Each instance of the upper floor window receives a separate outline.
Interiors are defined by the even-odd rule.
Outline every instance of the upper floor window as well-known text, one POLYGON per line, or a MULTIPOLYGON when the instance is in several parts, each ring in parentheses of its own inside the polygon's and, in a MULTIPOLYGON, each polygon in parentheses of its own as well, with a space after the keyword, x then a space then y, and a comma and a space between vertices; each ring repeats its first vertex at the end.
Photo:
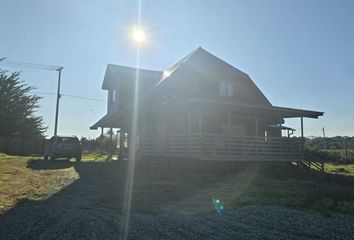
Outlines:
POLYGON ((116 89, 113 89, 111 92, 111 96, 110 101, 111 103, 115 103, 116 101, 116 89))
POLYGON ((224 80, 220 81, 219 82, 219 95, 222 96, 232 96, 234 95, 234 91, 233 82, 224 80))

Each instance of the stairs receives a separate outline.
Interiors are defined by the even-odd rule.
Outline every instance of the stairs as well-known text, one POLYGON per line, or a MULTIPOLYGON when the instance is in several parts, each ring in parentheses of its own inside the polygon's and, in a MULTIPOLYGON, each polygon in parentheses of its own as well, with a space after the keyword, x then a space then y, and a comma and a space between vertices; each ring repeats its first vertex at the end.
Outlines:
POLYGON ((323 159, 318 156, 310 151, 305 151, 305 158, 304 160, 297 163, 297 165, 308 169, 313 169, 318 170, 322 172, 324 172, 324 163, 323 159))

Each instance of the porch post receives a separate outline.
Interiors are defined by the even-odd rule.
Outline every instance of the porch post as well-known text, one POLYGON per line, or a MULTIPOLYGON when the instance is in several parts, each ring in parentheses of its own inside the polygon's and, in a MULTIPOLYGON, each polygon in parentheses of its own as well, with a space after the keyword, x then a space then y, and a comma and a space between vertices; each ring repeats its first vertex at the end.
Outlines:
POLYGON ((119 150, 119 160, 123 160, 124 158, 123 154, 124 156, 124 130, 122 126, 120 129, 119 135, 120 137, 119 147, 120 145, 119 150))
POLYGON ((167 110, 168 109, 164 108, 163 117, 163 123, 162 127, 163 125, 162 129, 163 127, 162 131, 165 135, 167 131, 167 110))
POLYGON ((110 128, 110 135, 109 150, 109 158, 112 159, 113 151, 113 128, 110 128))
POLYGON ((231 132, 231 112, 229 108, 228 110, 228 134, 232 133, 231 132))
MULTIPOLYGON (((303 117, 301 117, 301 143, 303 153, 305 149, 304 137, 303 124, 303 117)), ((310 161, 309 168, 311 167, 311 163, 310 161)))
POLYGON ((192 108, 188 107, 188 133, 191 133, 191 109, 192 108))
POLYGON ((118 139, 118 134, 119 132, 119 140, 118 145, 119 147, 118 158, 119 161, 122 155, 122 127, 118 130, 120 131, 117 131, 117 141, 118 139))
POLYGON ((301 117, 301 138, 304 139, 303 126, 303 117, 301 117))
POLYGON ((201 107, 199 104, 198 109, 198 129, 199 137, 198 135, 199 144, 198 149, 199 147, 199 157, 198 155, 199 161, 201 156, 201 155, 203 151, 202 146, 202 114, 201 107))
POLYGON ((255 128, 256 132, 255 130, 256 133, 257 138, 258 136, 258 118, 256 118, 255 121, 255 128))
POLYGON ((198 132, 201 133, 202 131, 202 115, 201 117, 202 113, 201 108, 199 105, 198 112, 198 132))
POLYGON ((101 127, 101 153, 103 153, 104 141, 104 134, 103 136, 104 129, 105 128, 101 127))
POLYGON ((126 141, 126 130, 127 129, 123 128, 122 137, 122 142, 123 140, 122 144, 123 148, 122 146, 122 154, 123 160, 126 154, 126 146, 128 146, 128 143, 126 144, 125 145, 126 141))

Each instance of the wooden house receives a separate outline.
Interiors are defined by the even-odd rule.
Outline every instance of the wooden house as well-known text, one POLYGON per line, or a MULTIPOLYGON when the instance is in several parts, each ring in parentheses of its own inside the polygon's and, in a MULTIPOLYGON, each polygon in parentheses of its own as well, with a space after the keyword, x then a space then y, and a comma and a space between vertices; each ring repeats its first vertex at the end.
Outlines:
POLYGON ((118 128, 121 136, 120 147, 120 157, 124 156, 127 147, 124 143, 124 138, 132 139, 132 117, 135 97, 138 99, 138 115, 136 137, 137 146, 136 150, 140 159, 163 158, 226 161, 299 161, 304 159, 303 138, 289 137, 293 129, 282 126, 285 118, 299 118, 301 126, 301 136, 303 137, 303 118, 318 118, 323 112, 305 110, 273 106, 248 75, 201 48, 200 47, 163 72, 108 64, 101 89, 108 90, 107 105, 107 114, 90 128, 118 128), (287 136, 282 136, 282 131, 288 131, 287 136), (135 89, 139 92, 135 95, 135 89))

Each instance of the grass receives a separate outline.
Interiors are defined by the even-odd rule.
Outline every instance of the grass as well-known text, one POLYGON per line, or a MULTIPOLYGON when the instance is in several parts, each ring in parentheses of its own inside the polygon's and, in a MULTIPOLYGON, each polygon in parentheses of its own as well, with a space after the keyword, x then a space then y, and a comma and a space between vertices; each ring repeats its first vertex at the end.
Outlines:
POLYGON ((92 161, 105 160, 109 160, 109 156, 108 154, 94 153, 84 153, 82 156, 82 161, 92 161))
POLYGON ((348 176, 354 176, 354 164, 339 164, 329 163, 325 163, 325 172, 331 173, 332 174, 336 174, 348 176))
MULTIPOLYGON (((248 181, 242 181, 242 179, 232 180, 238 184, 225 184, 225 186, 220 188, 232 188, 225 191, 230 192, 241 192, 240 197, 231 199, 226 197, 226 204, 230 207, 235 207, 253 204, 280 205, 293 208, 310 210, 319 212, 328 217, 333 212, 337 212, 354 214, 354 197, 353 180, 343 179, 332 179, 331 176, 318 176, 317 174, 304 176, 304 179, 301 175, 289 177, 285 175, 290 172, 279 173, 275 173, 272 177, 266 176, 262 173, 263 169, 255 177, 248 181)), ((339 165, 325 164, 326 171, 336 177, 349 177, 354 176, 354 165, 339 165), (345 169, 338 172, 338 169, 345 169), (339 174, 346 176, 337 176, 339 174)))
POLYGON ((54 193, 59 191, 64 187, 79 177, 72 166, 64 169, 44 170, 33 170, 27 167, 28 163, 34 158, 29 157, 11 156, 3 154, 0 154, 0 214, 14 205, 18 202, 28 199, 36 200, 48 197, 54 193))
MULTIPOLYGON (((262 166, 252 165, 246 168, 240 172, 218 181, 203 182, 203 186, 197 187, 194 193, 186 197, 180 202, 171 204, 166 211, 170 212, 179 211, 184 214, 202 214, 208 212, 213 211, 212 199, 219 199, 224 207, 226 211, 233 209, 251 205, 267 205, 282 206, 310 212, 319 213, 325 216, 330 216, 334 213, 339 213, 354 214, 354 191, 353 187, 354 181, 351 174, 354 173, 352 166, 349 166, 347 172, 340 175, 335 172, 324 175, 314 171, 300 171, 280 163, 267 163, 262 166)), ((327 165, 328 169, 333 165, 327 165)))
MULTIPOLYGON (((18 202, 28 199, 37 200, 46 198, 59 191, 66 186, 79 178, 79 176, 73 166, 61 169, 34 170, 27 167, 31 160, 38 159, 38 157, 13 156, 0 153, 0 214, 13 206, 18 202)), ((82 162, 92 161, 107 160, 109 155, 105 154, 91 153, 86 153, 82 155, 82 162)))
MULTIPOLYGON (((283 164, 277 163, 267 163, 259 166, 254 165, 228 177, 220 180, 207 182, 203 181, 200 185, 194 181, 185 185, 180 191, 183 197, 177 201, 172 201, 166 205, 172 211, 180 210, 188 214, 199 213, 210 211, 211 199, 219 198, 226 210, 255 204, 268 205, 279 205, 309 211, 319 212, 327 217, 336 212, 354 214, 354 164, 341 165, 325 163, 326 176, 316 174, 315 169, 310 172, 302 172, 283 164), (192 189, 192 194, 185 194, 187 188, 192 189)), ((13 206, 18 202, 28 199, 36 200, 48 198, 80 177, 72 165, 61 168, 35 170, 35 168, 27 168, 31 163, 32 157, 11 156, 0 154, 0 214, 13 206)), ((98 184, 107 180, 107 171, 94 168, 90 173, 86 172, 87 177, 95 179, 98 184)), ((91 154, 85 154, 82 159, 90 165, 90 161, 103 161, 107 160, 107 155, 91 154)), ((154 182, 135 183, 150 186, 154 186, 154 182)), ((175 191, 174 183, 168 183, 170 191, 175 191)), ((150 191, 143 186, 144 191, 150 191)))

